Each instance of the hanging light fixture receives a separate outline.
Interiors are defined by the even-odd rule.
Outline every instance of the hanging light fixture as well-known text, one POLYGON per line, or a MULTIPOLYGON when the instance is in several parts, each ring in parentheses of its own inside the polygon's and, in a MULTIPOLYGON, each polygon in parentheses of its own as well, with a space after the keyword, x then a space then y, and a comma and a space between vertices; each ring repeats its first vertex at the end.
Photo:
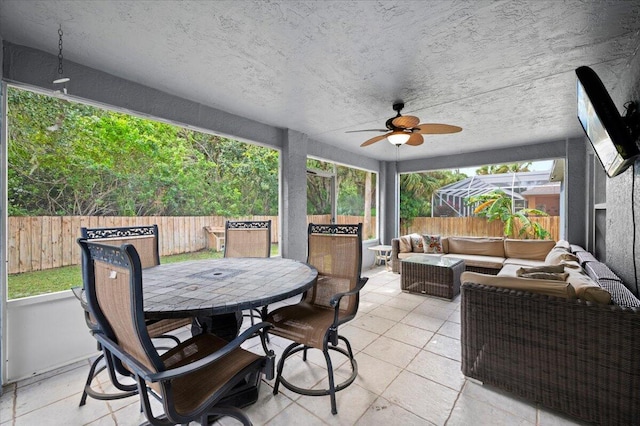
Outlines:
POLYGON ((406 143, 410 139, 411 133, 406 132, 402 130, 396 130, 387 136, 387 140, 392 144, 398 146, 406 143))
MULTIPOLYGON (((62 93, 67 94, 66 83, 70 81, 70 78, 64 77, 63 66, 63 42, 62 38, 63 36, 63 32, 60 24, 58 32, 59 38, 59 43, 58 66, 58 78, 52 82, 57 85, 61 84, 63 85, 62 89, 62 93)), ((60 90, 56 90, 56 92, 60 93, 60 90)))

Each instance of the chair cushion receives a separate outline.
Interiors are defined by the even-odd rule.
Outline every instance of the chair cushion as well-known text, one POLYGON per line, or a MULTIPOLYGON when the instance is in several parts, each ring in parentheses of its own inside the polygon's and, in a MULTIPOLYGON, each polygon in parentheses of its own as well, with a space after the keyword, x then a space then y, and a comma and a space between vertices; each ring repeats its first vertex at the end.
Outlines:
POLYGON ((323 342, 325 334, 333 322, 335 309, 322 307, 305 302, 300 303, 279 308, 268 314, 266 321, 273 324, 273 328, 269 330, 269 333, 309 346, 319 349, 323 349, 323 342))
POLYGON ((504 239, 504 257, 509 258, 517 258, 544 261, 547 255, 557 244, 552 240, 531 240, 509 239, 504 239))
POLYGON ((422 235, 423 241, 423 245, 424 253, 433 253, 437 254, 439 253, 443 253, 443 248, 440 235, 427 235, 422 235))
MULTIPOLYGON (((188 413, 193 411, 206 401, 214 393, 241 371, 253 363, 259 368, 259 362, 262 357, 239 347, 208 366, 172 380, 172 387, 176 410, 180 413, 188 413)), ((194 336, 160 356, 167 368, 175 368, 189 364, 219 350, 226 345, 226 341, 212 334, 205 333, 194 336)))

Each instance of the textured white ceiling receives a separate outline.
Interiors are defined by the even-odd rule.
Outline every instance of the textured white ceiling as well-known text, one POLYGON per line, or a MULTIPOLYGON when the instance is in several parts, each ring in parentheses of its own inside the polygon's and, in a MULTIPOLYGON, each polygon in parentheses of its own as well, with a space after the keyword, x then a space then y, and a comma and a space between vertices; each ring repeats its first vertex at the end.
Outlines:
POLYGON ((359 144, 378 133, 344 133, 349 130, 383 128, 386 119, 393 116, 392 102, 402 99, 406 105, 403 114, 417 115, 424 122, 446 123, 464 127, 460 134, 426 136, 423 146, 401 148, 400 160, 463 153, 582 136, 575 112, 575 68, 582 65, 593 66, 610 90, 640 45, 640 1, 522 0, 496 1, 268 1, 0 1, 0 33, 5 40, 57 54, 57 28, 63 24, 65 58, 138 83, 267 124, 303 132, 311 138, 380 160, 395 159, 395 148, 384 141, 362 149, 359 144))

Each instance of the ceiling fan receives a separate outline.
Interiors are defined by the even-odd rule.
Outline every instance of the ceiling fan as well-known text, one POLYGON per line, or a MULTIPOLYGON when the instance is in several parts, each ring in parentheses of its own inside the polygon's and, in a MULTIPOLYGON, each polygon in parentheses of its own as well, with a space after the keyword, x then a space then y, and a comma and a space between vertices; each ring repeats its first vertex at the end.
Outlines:
POLYGON ((462 131, 461 127, 446 124, 428 123, 424 123, 420 124, 420 118, 413 116, 403 116, 399 113, 404 107, 404 103, 400 102, 393 103, 393 110, 397 112, 396 116, 388 119, 385 124, 386 129, 373 129, 350 131, 345 132, 348 133, 373 131, 389 133, 369 139, 359 146, 364 147, 385 139, 397 146, 404 144, 415 146, 421 145, 424 141, 423 134, 443 134, 456 133, 462 131))

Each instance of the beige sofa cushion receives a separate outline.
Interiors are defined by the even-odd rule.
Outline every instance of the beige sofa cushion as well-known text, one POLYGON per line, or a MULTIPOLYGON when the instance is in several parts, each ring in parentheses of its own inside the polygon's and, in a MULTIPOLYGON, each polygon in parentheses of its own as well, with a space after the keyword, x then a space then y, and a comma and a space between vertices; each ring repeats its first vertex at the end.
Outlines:
POLYGON ((569 276, 566 281, 574 287, 577 297, 584 300, 594 302, 601 304, 611 304, 611 295, 608 291, 601 287, 580 269, 565 268, 565 271, 569 273, 569 276))
MULTIPOLYGON (((565 265, 557 265, 556 267, 564 266, 564 273, 569 274, 565 282, 570 284, 573 288, 576 297, 588 301, 604 304, 609 304, 612 296, 604 289, 582 272, 581 268, 576 269, 565 265)), ((499 272, 497 276, 503 278, 526 279, 524 278, 516 278, 519 270, 522 266, 510 264, 512 265, 505 265, 499 272)))
POLYGON ((545 263, 552 265, 557 265, 562 263, 566 261, 578 261, 578 258, 574 255, 561 248, 554 248, 549 252, 545 258, 545 263))
POLYGON ((515 258, 535 260, 539 260, 544 261, 548 253, 553 249, 556 244, 556 242, 552 240, 530 240, 508 239, 504 239, 504 257, 509 258, 515 258))
POLYGON ((527 267, 542 266, 546 265, 546 263, 542 260, 518 259, 520 258, 507 258, 504 263, 506 265, 515 265, 527 267))
POLYGON ((412 249, 411 240, 410 236, 401 236, 399 239, 399 252, 402 253, 408 253, 412 252, 412 249))
POLYGON ((552 296, 573 299, 577 297, 574 289, 570 283, 562 281, 542 280, 537 279, 521 278, 505 276, 497 276, 482 274, 471 272, 463 272, 461 278, 462 283, 468 282, 487 285, 502 288, 525 291, 552 296))
POLYGON ((420 254, 416 253, 411 252, 407 253, 400 253, 398 254, 398 258, 402 260, 403 259, 407 259, 413 256, 432 256, 437 258, 442 256, 442 254, 430 254, 422 253, 420 254))
POLYGON ((503 257, 474 255, 475 254, 450 253, 452 254, 445 254, 444 257, 461 259, 465 261, 465 266, 483 267, 486 268, 498 269, 502 268, 503 264, 505 260, 503 257))
POLYGON ((502 238, 465 237, 448 237, 448 253, 452 254, 457 253, 472 255, 491 256, 505 258, 504 247, 504 243, 502 238))
POLYGON ((568 251, 570 251, 570 249, 571 247, 569 242, 565 240, 558 240, 555 245, 556 248, 562 248, 568 251))

